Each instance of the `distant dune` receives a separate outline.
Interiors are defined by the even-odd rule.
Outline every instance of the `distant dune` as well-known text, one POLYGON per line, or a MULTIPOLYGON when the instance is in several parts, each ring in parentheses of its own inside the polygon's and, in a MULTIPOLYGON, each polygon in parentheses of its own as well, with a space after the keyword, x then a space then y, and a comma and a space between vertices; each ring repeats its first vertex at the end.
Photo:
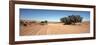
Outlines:
POLYGON ((20 26, 20 36, 24 36, 37 35, 49 35, 62 34, 76 34, 85 33, 89 33, 90 31, 90 25, 89 21, 85 21, 85 22, 80 23, 82 24, 77 23, 76 25, 63 25, 63 23, 49 23, 45 25, 42 25, 38 23, 32 23, 31 25, 25 26, 20 26))

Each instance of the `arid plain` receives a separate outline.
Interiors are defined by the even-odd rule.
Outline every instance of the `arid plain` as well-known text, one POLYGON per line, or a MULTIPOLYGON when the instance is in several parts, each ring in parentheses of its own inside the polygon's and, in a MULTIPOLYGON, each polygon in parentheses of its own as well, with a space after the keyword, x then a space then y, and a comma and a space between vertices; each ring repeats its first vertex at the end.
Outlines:
POLYGON ((29 25, 25 26, 20 26, 20 36, 25 36, 38 35, 51 35, 64 34, 76 34, 85 33, 89 33, 90 31, 90 23, 88 22, 82 22, 81 24, 69 25, 65 25, 62 23, 50 23, 43 25, 42 25, 38 23, 33 23, 29 25))

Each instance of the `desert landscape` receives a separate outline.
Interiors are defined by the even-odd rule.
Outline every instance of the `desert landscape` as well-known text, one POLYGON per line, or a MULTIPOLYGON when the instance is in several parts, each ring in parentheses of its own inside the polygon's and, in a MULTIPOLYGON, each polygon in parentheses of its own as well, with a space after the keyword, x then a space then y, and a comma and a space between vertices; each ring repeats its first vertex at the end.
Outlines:
POLYGON ((69 25, 63 25, 63 23, 50 23, 43 25, 42 25, 38 23, 33 23, 29 25, 25 26, 21 26, 20 31, 20 35, 23 36, 36 35, 48 35, 61 34, 76 34, 85 33, 89 33, 91 31, 89 30, 90 28, 89 29, 90 25, 88 21, 86 22, 82 22, 81 24, 69 25))
POLYGON ((19 24, 20 31, 19 29, 20 33, 20 36, 24 36, 39 35, 52 35, 67 34, 77 34, 86 33, 90 33, 90 12, 88 11, 79 11, 65 10, 56 10, 42 9, 22 9, 24 8, 20 9, 20 21, 19 19, 20 25, 19 24))

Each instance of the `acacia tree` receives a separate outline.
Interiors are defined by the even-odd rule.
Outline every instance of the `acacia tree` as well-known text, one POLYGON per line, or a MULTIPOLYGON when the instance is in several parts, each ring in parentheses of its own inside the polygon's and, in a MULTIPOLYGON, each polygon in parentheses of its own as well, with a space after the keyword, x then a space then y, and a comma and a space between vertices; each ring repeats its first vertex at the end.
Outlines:
POLYGON ((80 22, 81 23, 83 18, 79 15, 69 15, 71 16, 61 18, 60 21, 64 23, 65 24, 74 24, 80 22))

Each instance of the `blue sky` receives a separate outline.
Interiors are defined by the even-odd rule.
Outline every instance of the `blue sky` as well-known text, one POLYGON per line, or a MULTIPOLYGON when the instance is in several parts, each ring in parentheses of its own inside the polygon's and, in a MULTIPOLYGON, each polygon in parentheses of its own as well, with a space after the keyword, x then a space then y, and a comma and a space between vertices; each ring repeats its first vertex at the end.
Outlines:
POLYGON ((56 10, 42 9, 28 9, 20 8, 20 19, 23 20, 34 20, 41 21, 46 20, 50 21, 59 22, 60 20, 60 18, 69 16, 70 15, 81 15, 79 16, 83 17, 83 21, 89 21, 90 19, 90 12, 88 11, 78 11, 64 10, 56 10))

